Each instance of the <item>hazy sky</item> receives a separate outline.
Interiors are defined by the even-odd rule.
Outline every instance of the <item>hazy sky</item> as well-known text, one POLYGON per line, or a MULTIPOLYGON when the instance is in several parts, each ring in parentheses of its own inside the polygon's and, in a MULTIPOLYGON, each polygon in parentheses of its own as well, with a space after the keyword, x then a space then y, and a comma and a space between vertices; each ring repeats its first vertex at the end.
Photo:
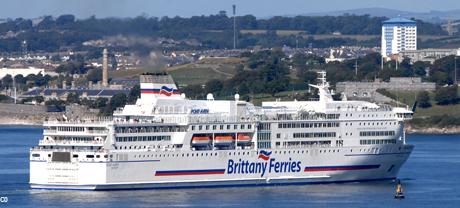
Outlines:
POLYGON ((166 16, 186 16, 215 14, 220 10, 225 10, 230 14, 232 4, 237 4, 238 15, 248 14, 252 14, 258 17, 267 17, 275 15, 292 15, 316 12, 331 11, 360 8, 379 7, 418 12, 426 12, 432 10, 445 10, 460 9, 460 0, 349 0, 0 0, 0 18, 15 18, 19 17, 32 18, 47 15, 57 16, 63 14, 73 14, 80 18, 85 18, 92 15, 99 17, 129 17, 138 16, 142 14, 159 17, 166 16))

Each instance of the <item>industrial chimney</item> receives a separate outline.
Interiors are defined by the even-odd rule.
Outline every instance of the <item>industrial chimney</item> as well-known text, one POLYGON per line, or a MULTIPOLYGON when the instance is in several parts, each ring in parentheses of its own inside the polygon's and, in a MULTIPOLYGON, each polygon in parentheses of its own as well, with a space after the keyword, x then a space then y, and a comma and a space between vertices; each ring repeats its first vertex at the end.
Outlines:
POLYGON ((108 87, 108 52, 106 48, 104 48, 103 53, 103 64, 102 68, 103 66, 102 82, 102 86, 104 87, 108 87))

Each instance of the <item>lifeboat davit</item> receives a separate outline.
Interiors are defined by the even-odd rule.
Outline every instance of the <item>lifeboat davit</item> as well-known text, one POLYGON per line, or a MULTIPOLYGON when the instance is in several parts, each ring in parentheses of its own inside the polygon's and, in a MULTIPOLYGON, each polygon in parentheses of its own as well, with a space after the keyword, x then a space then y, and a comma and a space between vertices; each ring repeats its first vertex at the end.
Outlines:
POLYGON ((238 134, 237 139, 238 144, 246 144, 250 143, 252 139, 249 135, 243 134, 238 134))
POLYGON ((231 145, 234 141, 234 140, 232 136, 216 136, 215 139, 215 143, 213 144, 218 145, 223 145, 221 146, 227 145, 231 145))
POLYGON ((204 146, 209 145, 209 144, 211 140, 211 138, 207 136, 195 136, 193 137, 192 138, 192 142, 191 142, 193 146, 204 146))

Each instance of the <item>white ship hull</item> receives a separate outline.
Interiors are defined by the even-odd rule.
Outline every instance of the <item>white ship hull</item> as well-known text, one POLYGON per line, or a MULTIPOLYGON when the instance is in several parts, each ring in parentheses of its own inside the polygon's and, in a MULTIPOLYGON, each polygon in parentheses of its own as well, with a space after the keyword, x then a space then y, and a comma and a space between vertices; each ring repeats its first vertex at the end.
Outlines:
POLYGON ((171 76, 162 74, 141 75, 141 97, 136 103, 114 111, 114 118, 97 118, 51 121, 44 122, 43 139, 30 152, 30 183, 32 188, 45 189, 71 189, 94 190, 239 186, 328 183, 336 183, 379 180, 390 180, 396 178, 399 170, 411 153, 413 146, 406 144, 404 121, 411 119, 414 112, 407 109, 359 101, 334 101, 323 71, 320 85, 310 85, 318 89, 319 101, 286 101, 264 102, 259 107, 239 99, 239 95, 235 95, 235 100, 215 100, 211 94, 207 96, 207 100, 190 100, 180 94, 171 76))
MULTIPOLYGON (((150 158, 143 157, 133 160, 118 162, 89 162, 67 163, 30 161, 31 175, 30 182, 33 189, 63 189, 96 190, 139 189, 170 188, 185 188, 237 186, 296 185, 322 183, 337 183, 356 182, 395 179, 400 168, 407 159, 411 152, 413 147, 409 145, 389 145, 381 149, 390 151, 377 151, 373 148, 364 149, 356 148, 317 148, 303 149, 274 150, 267 161, 263 160, 255 150, 223 151, 208 151, 208 156, 191 156, 191 151, 188 158, 180 156, 185 152, 176 152, 162 153, 162 157, 150 158), (241 160, 249 163, 242 168, 234 165, 241 160), (276 163, 280 164, 278 169, 276 163)), ((145 155, 148 153, 138 153, 135 155, 145 155)))

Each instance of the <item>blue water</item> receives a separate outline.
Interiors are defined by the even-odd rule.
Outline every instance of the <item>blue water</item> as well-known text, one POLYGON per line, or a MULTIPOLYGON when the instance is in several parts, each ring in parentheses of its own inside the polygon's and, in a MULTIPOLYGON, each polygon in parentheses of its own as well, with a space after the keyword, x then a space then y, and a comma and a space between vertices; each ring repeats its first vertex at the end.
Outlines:
POLYGON ((460 135, 409 135, 408 142, 415 144, 415 150, 401 170, 399 176, 402 180, 406 197, 403 201, 393 199, 395 186, 393 182, 378 182, 339 184, 292 186, 220 188, 120 191, 99 192, 83 191, 58 191, 30 190, 28 186, 28 148, 37 144, 42 132, 41 128, 32 127, 2 126, 0 130, 0 197, 8 197, 8 203, 0 203, 0 207, 125 207, 270 207, 460 207, 460 135))

